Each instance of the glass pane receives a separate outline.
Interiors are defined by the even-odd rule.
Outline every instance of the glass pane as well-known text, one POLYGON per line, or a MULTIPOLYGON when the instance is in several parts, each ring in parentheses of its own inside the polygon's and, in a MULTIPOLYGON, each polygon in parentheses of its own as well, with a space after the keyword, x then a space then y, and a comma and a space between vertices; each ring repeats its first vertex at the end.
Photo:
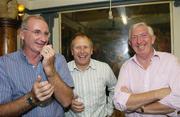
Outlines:
POLYGON ((154 46, 156 50, 166 51, 167 52, 171 52, 170 18, 170 3, 159 3, 157 4, 147 4, 122 7, 116 7, 112 8, 113 19, 109 19, 109 8, 90 10, 74 12, 63 13, 61 14, 62 18, 62 34, 62 52, 65 56, 68 62, 73 59, 70 52, 70 42, 73 34, 79 31, 84 32, 89 35, 93 39, 94 45, 94 53, 92 57, 101 61, 107 62, 113 70, 116 76, 118 77, 119 69, 124 61, 130 58, 133 54, 132 50, 129 48, 128 41, 128 30, 131 24, 138 22, 143 21, 147 23, 153 27, 155 34, 157 38, 154 46))

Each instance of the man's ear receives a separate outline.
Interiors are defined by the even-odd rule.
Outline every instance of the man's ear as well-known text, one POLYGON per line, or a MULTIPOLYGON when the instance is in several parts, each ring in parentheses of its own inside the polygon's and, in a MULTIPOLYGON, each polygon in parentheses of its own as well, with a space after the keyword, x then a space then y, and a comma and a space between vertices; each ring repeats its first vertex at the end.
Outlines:
POLYGON ((71 55, 73 56, 74 55, 73 50, 71 47, 71 55))
POLYGON ((156 39, 156 36, 154 34, 152 37, 152 44, 154 44, 156 39))
POLYGON ((93 53, 94 49, 91 50, 91 56, 93 53))
POLYGON ((19 35, 21 40, 24 40, 24 33, 22 29, 20 29, 19 35))
POLYGON ((131 40, 128 40, 128 43, 131 47, 132 43, 131 45, 131 40))

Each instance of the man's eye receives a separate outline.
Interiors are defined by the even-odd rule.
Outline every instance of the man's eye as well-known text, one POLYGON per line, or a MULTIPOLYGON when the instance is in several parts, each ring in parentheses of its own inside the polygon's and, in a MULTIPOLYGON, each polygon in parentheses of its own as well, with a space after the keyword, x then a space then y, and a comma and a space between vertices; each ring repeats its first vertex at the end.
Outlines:
POLYGON ((34 33, 36 34, 40 34, 42 32, 38 30, 35 30, 34 33))
POLYGON ((131 37, 133 40, 137 38, 137 36, 133 36, 131 37))
POLYGON ((91 48, 89 46, 85 46, 84 49, 86 49, 91 48))
POLYGON ((80 49, 80 47, 75 47, 75 49, 80 49))
POLYGON ((47 32, 44 33, 46 36, 50 34, 47 32))
POLYGON ((141 35, 144 37, 145 37, 149 36, 146 34, 141 35))

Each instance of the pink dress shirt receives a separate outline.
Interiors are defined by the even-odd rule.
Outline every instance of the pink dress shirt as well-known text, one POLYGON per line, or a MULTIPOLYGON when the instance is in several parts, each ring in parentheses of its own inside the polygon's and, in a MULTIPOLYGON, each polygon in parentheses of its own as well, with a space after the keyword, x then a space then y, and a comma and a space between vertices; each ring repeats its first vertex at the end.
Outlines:
MULTIPOLYGON (((154 51, 154 55, 151 59, 151 63, 149 67, 145 70, 138 62, 136 58, 136 55, 127 61, 122 65, 118 79, 118 82, 115 88, 114 102, 116 109, 123 111, 126 111, 126 104, 128 99, 130 95, 129 93, 121 92, 120 89, 122 86, 126 86, 133 93, 140 93, 148 91, 165 87, 170 87, 172 91, 171 91, 170 95, 167 96, 161 100, 159 102, 170 107, 180 110, 180 63, 177 58, 173 55, 165 52, 160 52, 154 51)), ((135 112, 133 113, 126 114, 126 117, 138 117, 142 116, 149 117, 165 117, 165 115, 160 115, 140 114, 135 112)), ((168 115, 178 116, 177 115, 176 113, 172 113, 168 115)))

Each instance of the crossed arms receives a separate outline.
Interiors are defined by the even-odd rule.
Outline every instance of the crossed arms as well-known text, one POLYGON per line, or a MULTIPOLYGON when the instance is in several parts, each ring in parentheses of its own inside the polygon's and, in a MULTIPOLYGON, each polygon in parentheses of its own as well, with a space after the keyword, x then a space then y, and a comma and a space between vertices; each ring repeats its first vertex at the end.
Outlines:
POLYGON ((157 102, 159 101, 165 97, 165 96, 169 95, 171 91, 170 88, 163 88, 142 93, 134 94, 129 91, 128 91, 127 87, 121 87, 121 91, 128 93, 130 93, 130 95, 127 101, 126 105, 127 107, 127 111, 133 112, 134 111, 141 113, 156 114, 166 114, 170 113, 174 111, 175 110, 165 105, 160 103, 161 102, 157 102))

